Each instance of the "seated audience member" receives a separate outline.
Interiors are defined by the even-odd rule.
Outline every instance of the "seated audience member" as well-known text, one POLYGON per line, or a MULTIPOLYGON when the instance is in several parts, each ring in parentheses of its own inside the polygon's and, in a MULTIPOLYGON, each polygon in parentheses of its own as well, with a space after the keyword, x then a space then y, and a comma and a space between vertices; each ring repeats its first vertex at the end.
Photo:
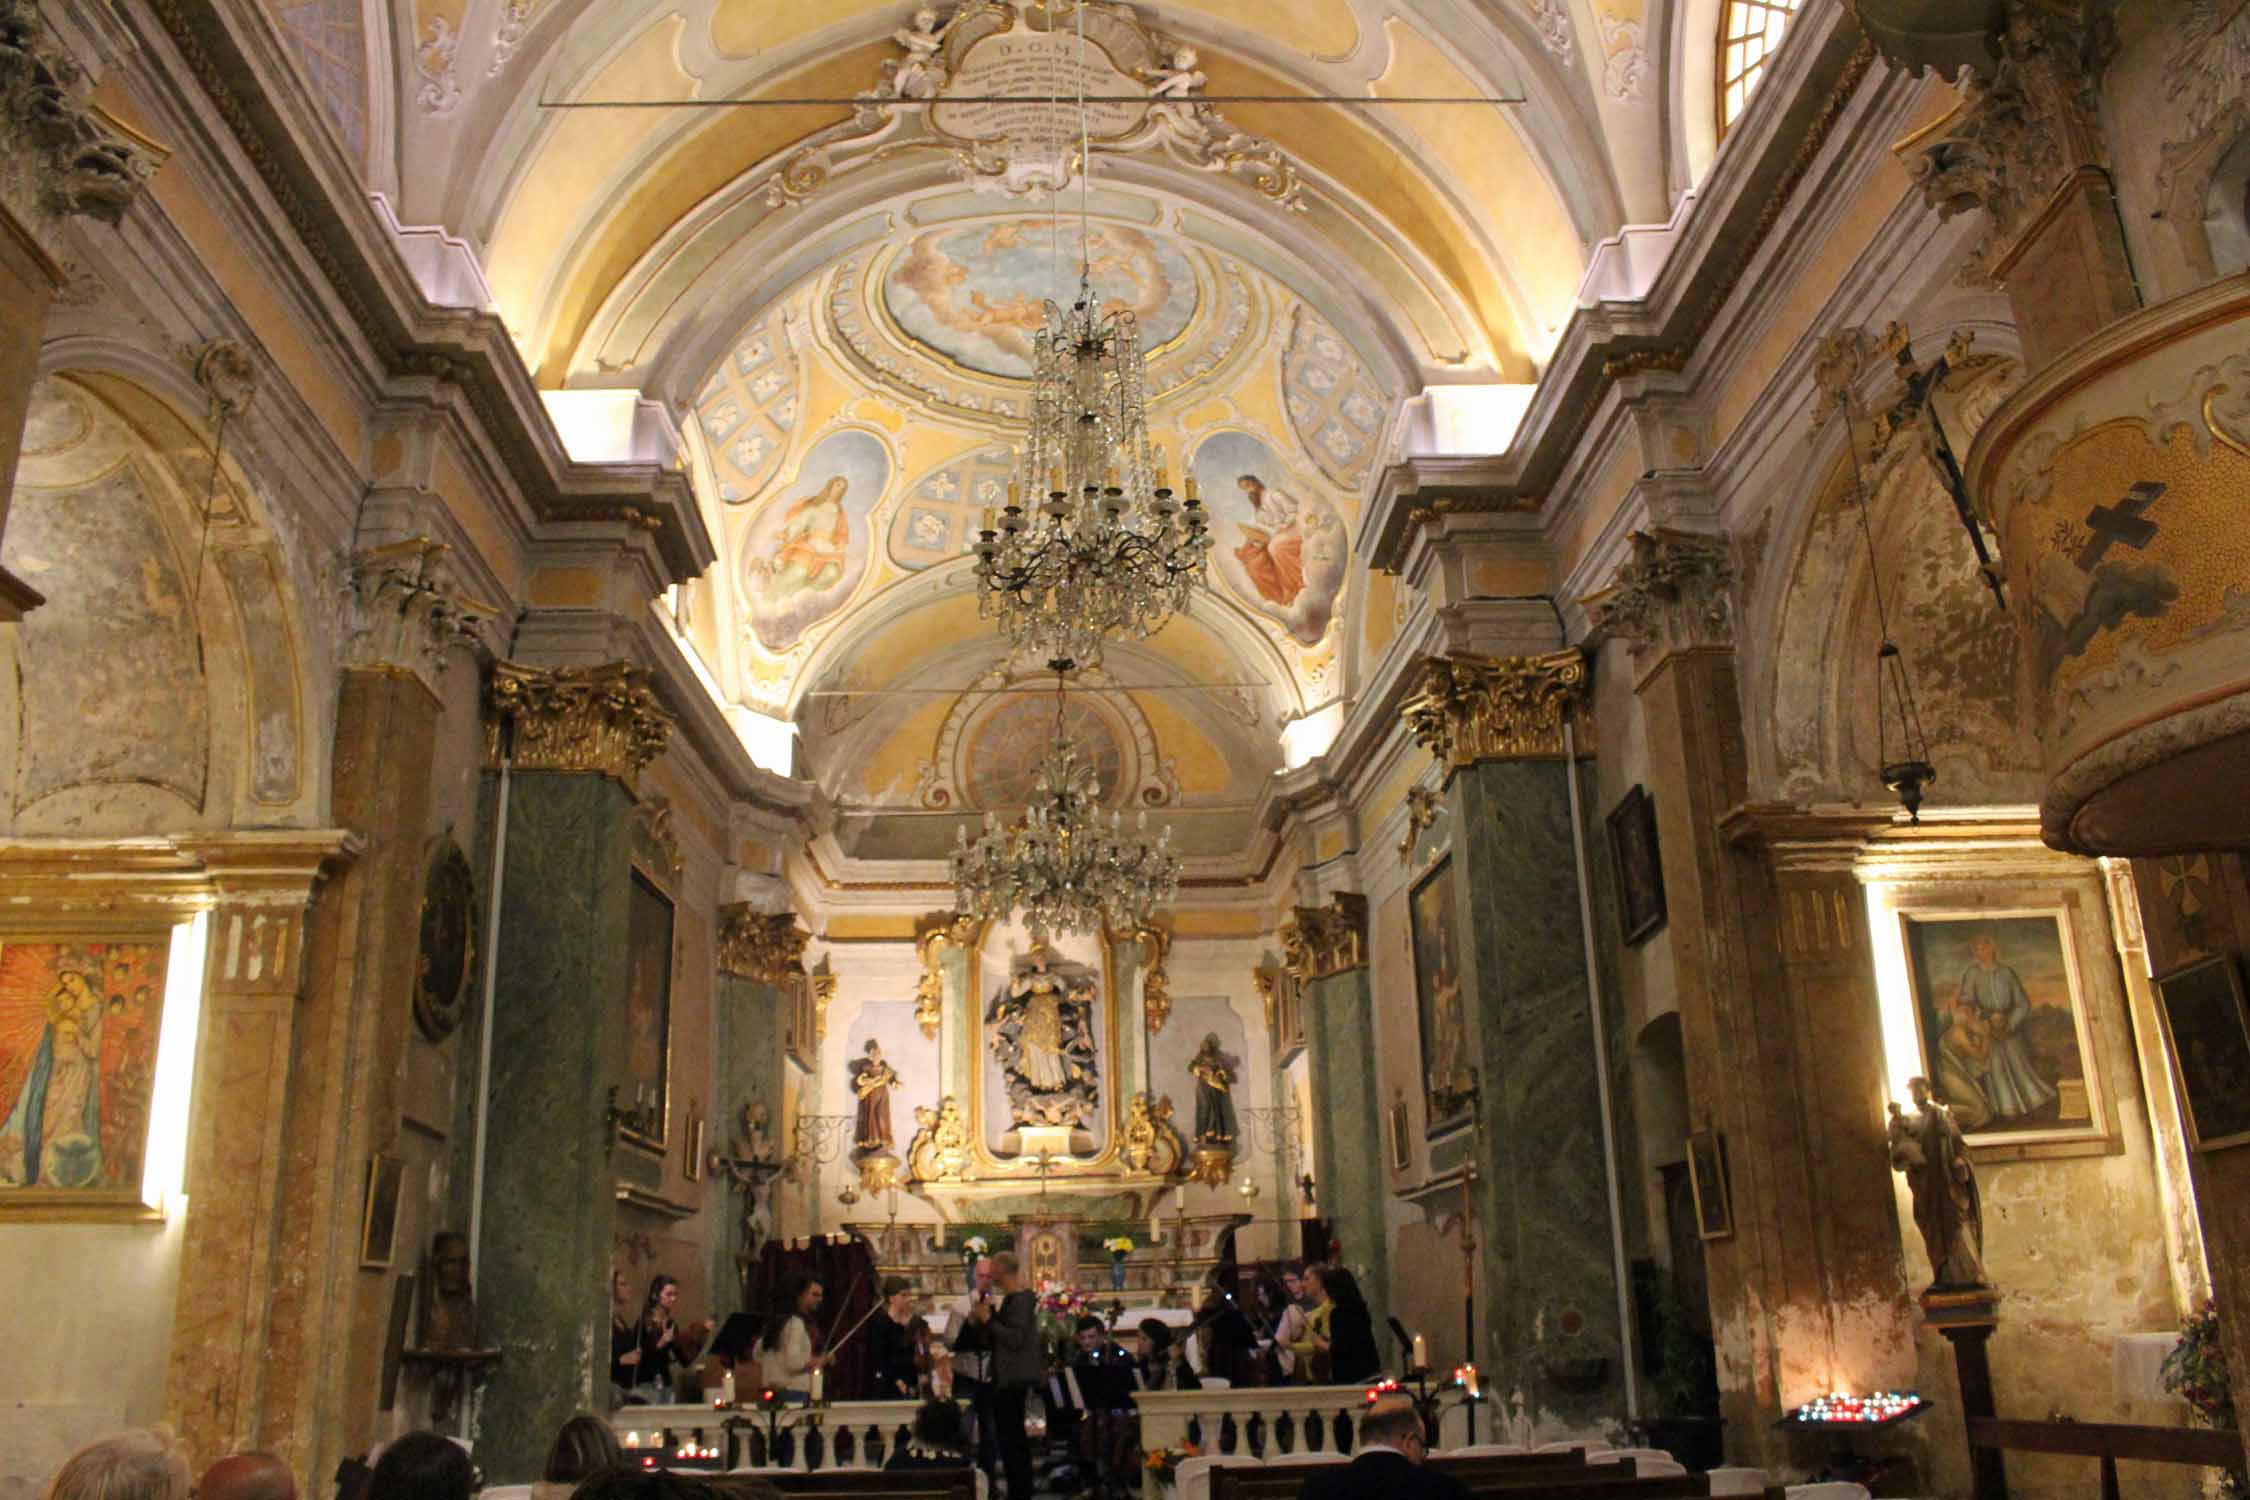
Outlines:
POLYGON ((1460 1480, 1425 1466, 1427 1451, 1422 1420, 1407 1397, 1390 1394, 1373 1403, 1360 1420, 1358 1446, 1350 1463, 1311 1468, 1299 1492, 1299 1500, 1470 1500, 1470 1491, 1460 1480))
POLYGON ((960 1408, 951 1400, 932 1400, 922 1403, 915 1417, 911 1441, 891 1452, 884 1465, 885 1470, 901 1470, 966 1467, 970 1462, 967 1429, 960 1408))
POLYGON ((581 1414, 564 1422, 548 1452, 541 1481, 532 1487, 532 1500, 565 1500, 576 1486, 595 1475, 626 1463, 625 1455, 609 1424, 596 1416, 581 1414))
POLYGON ((1150 1316, 1137 1325, 1135 1359, 1141 1388, 1149 1390, 1201 1390, 1201 1380, 1190 1366, 1183 1351, 1176 1350, 1172 1330, 1160 1320, 1150 1316))
POLYGON ((222 1458, 205 1471, 195 1490, 198 1500, 297 1500, 297 1490, 293 1476, 287 1465, 275 1455, 262 1452, 244 1452, 222 1458))
POLYGON ((405 1434, 384 1447, 373 1468, 363 1500, 470 1500, 481 1484, 467 1451, 453 1440, 433 1432, 417 1431, 405 1434))
POLYGON ((771 1485, 749 1476, 730 1476, 725 1490, 702 1478, 660 1469, 646 1470, 620 1467, 602 1471, 582 1482, 572 1494, 572 1500, 781 1500, 780 1492, 771 1485))
POLYGON ((193 1479, 183 1450, 167 1429, 134 1429, 96 1441, 78 1450, 61 1465, 42 1492, 42 1500, 187 1500, 193 1491, 193 1479))

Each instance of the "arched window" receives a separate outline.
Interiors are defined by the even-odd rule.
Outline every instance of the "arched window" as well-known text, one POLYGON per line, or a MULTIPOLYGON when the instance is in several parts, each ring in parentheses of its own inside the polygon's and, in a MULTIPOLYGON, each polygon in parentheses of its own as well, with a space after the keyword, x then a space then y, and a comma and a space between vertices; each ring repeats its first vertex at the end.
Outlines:
POLYGON ((1778 48, 1787 25, 1801 0, 1724 0, 1719 43, 1719 127, 1722 134, 1737 120, 1760 78, 1767 58, 1778 48))

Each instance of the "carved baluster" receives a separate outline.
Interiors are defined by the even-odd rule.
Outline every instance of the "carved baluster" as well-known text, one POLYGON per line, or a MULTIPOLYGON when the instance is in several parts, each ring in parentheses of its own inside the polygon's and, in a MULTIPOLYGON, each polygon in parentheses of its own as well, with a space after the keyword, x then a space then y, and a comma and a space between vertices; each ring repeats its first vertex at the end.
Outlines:
POLYGON ((838 1468, 852 1467, 857 1451, 856 1437, 848 1426, 840 1426, 835 1437, 834 1446, 835 1463, 838 1468))
POLYGON ((1219 1440, 1219 1452, 1224 1455, 1233 1455, 1237 1452, 1239 1440, 1238 1424, 1232 1412, 1222 1413, 1219 1440))
POLYGON ((1188 1420, 1185 1433, 1186 1442, 1201 1451, 1203 1443, 1203 1431, 1200 1416, 1191 1414, 1188 1420))
POLYGON ((1333 1419, 1333 1432, 1336 1452, 1348 1456, 1353 1450, 1355 1439, 1353 1415, 1348 1409, 1339 1409, 1333 1419))
POLYGON ((786 1469, 796 1467, 796 1434, 793 1428, 782 1428, 774 1438, 772 1460, 774 1466, 786 1469))
POLYGON ((1274 1436, 1277 1449, 1280 1454, 1287 1455, 1294 1451, 1296 1431, 1296 1420, 1291 1412, 1284 1410, 1278 1417, 1274 1425, 1274 1436))
POLYGON ((823 1467, 825 1456, 825 1442, 820 1425, 816 1422, 809 1425, 805 1437, 806 1468, 808 1472, 816 1472, 823 1467))
POLYGON ((1261 1460, 1265 1457, 1266 1441, 1266 1423, 1262 1413, 1252 1412, 1246 1424, 1246 1437, 1248 1449, 1252 1456, 1261 1460))
POLYGON ((1305 1422, 1305 1433, 1308 1452, 1318 1453, 1323 1452, 1327 1434, 1327 1424, 1317 1411, 1307 1411, 1305 1422))
POLYGON ((883 1467, 886 1456, 886 1449, 882 1433, 878 1424, 870 1420, 865 1436, 864 1445, 869 1467, 879 1469, 883 1467))

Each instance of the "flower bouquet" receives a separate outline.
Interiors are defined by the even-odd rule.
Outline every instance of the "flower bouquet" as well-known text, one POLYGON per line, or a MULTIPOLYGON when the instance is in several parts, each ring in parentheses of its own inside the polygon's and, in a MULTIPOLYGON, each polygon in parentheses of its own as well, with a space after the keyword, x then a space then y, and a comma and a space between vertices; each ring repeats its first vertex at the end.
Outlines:
POLYGON ((989 1252, 989 1243, 981 1234, 967 1237, 961 1246, 966 1284, 970 1290, 974 1290, 975 1263, 989 1252))
POLYGON ((1126 1285, 1126 1259, 1136 1247, 1131 1237, 1126 1235, 1115 1235, 1102 1240, 1103 1247, 1110 1254, 1110 1282, 1113 1290, 1122 1291, 1126 1285))
POLYGON ((1148 1452, 1145 1462, 1146 1471, 1165 1489, 1174 1486, 1179 1465, 1186 1458, 1199 1456, 1201 1451, 1195 1444, 1187 1443, 1176 1447, 1158 1448, 1148 1452))
POLYGON ((1083 1292, 1075 1288, 1042 1281, 1038 1289, 1038 1322, 1043 1343, 1054 1360, 1065 1361, 1073 1354, 1077 1320, 1092 1311, 1091 1304, 1083 1292))
MULTIPOLYGON (((2180 1397, 2206 1424, 2224 1429, 2236 1425, 2236 1412, 2229 1371, 2224 1354, 2218 1313, 2214 1304, 2208 1301, 2184 1322, 2181 1339, 2163 1363, 2159 1379, 2166 1390, 2180 1397)), ((2250 1485, 2241 1473, 2222 1473, 2219 1493, 2228 1496, 2250 1495, 2250 1485)))

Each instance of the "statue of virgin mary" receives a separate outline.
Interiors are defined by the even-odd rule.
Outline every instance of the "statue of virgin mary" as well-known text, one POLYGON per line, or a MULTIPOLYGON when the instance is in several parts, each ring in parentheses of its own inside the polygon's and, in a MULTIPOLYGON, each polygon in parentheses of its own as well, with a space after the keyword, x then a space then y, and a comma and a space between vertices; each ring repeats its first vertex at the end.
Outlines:
POLYGON ((1051 951, 1042 945, 1033 949, 999 993, 988 1017, 992 1049, 1005 1077, 1014 1125, 1065 1125, 1080 1128, 1091 1127, 1099 1093, 1097 1060, 1093 1039, 1094 987, 1086 976, 1057 968, 1051 951))

